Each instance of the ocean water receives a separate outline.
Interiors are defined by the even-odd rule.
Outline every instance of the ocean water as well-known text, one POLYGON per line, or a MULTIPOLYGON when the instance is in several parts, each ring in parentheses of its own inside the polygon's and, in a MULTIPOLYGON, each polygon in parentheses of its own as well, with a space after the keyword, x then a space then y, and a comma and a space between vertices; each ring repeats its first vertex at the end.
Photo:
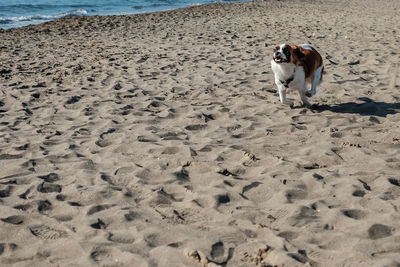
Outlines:
POLYGON ((215 0, 0 0, 0 28, 6 29, 11 28, 20 27, 32 24, 37 24, 56 19, 66 17, 100 15, 109 15, 132 14, 168 10, 202 4, 217 2, 226 2, 215 0))

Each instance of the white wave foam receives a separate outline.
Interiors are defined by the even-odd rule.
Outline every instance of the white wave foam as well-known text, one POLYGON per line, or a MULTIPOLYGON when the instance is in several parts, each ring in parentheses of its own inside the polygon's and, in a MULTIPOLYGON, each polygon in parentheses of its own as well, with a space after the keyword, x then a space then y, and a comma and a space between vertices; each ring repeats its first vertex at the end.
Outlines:
POLYGON ((61 13, 54 15, 41 15, 23 16, 17 17, 1 18, 0 16, 0 24, 14 24, 19 22, 38 21, 45 21, 57 19, 70 17, 83 16, 87 15, 89 13, 84 9, 77 9, 67 12, 61 13))

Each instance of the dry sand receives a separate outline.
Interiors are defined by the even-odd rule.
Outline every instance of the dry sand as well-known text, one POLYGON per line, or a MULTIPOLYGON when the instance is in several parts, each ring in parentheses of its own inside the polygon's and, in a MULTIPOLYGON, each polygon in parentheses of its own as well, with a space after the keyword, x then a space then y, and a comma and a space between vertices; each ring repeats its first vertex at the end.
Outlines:
POLYGON ((138 15, 65 19, 30 27, 0 31, 0 265, 33 266, 303 266, 400 266, 400 110, 399 1, 336 1, 272 1, 207 5, 161 13, 138 15), (269 63, 273 45, 288 41, 292 43, 312 43, 323 56, 327 74, 313 99, 314 109, 299 108, 298 95, 288 94, 297 101, 297 108, 291 109, 280 104, 269 63))

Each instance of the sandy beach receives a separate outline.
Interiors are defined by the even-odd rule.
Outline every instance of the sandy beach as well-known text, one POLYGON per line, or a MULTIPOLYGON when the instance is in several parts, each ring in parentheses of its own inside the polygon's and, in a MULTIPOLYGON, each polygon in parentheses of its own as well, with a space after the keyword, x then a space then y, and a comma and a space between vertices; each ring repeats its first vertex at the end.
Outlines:
POLYGON ((282 266, 400 266, 400 19, 400 2, 396 0, 378 1, 368 0, 292 1, 287 0, 204 5, 172 11, 139 15, 82 17, 57 20, 39 25, 0 31, 0 266, 282 266), (297 44, 310 43, 321 53, 325 66, 324 81, 310 100, 312 108, 301 107, 297 93, 289 93, 288 97, 296 101, 293 109, 280 104, 270 65, 273 46, 286 42, 297 44))

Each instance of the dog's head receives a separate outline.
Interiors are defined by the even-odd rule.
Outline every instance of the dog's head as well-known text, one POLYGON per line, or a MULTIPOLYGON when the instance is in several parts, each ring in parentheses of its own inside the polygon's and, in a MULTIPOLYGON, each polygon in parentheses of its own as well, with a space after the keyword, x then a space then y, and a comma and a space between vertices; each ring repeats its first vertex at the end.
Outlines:
POLYGON ((274 48, 273 59, 275 62, 279 64, 284 63, 295 63, 299 60, 304 57, 304 55, 297 46, 292 46, 287 44, 283 44, 274 48))

